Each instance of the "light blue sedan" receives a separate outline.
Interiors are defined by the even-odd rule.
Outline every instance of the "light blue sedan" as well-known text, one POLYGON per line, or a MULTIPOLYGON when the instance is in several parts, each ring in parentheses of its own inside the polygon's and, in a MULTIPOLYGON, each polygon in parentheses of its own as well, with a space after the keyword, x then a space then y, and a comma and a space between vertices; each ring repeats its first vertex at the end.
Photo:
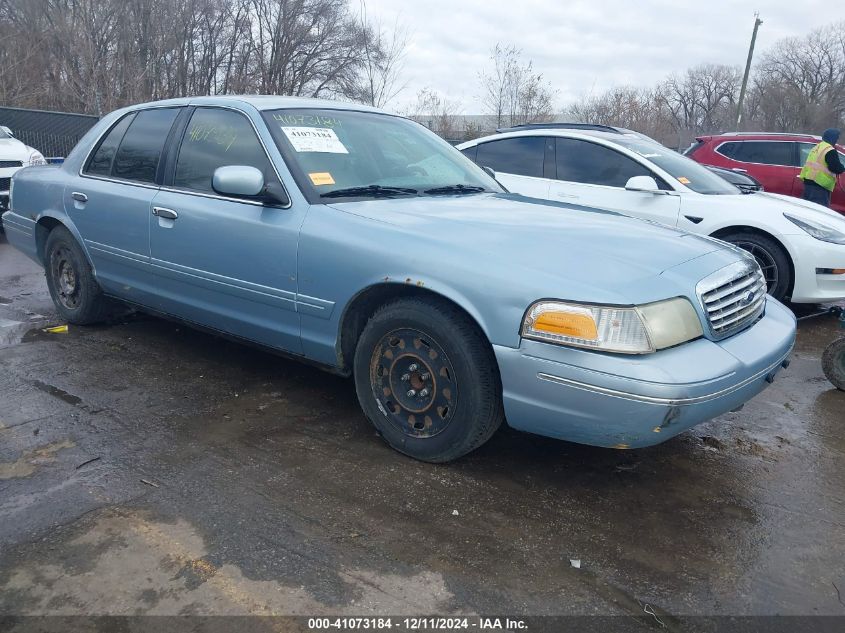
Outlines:
POLYGON ((208 97, 143 104, 112 113, 90 131, 60 167, 29 167, 14 175, 9 211, 2 216, 10 242, 45 267, 49 288, 61 317, 80 326, 103 319, 117 300, 352 375, 363 411, 393 448, 416 458, 437 463, 455 459, 483 444, 504 421, 517 429, 593 445, 631 449, 661 442, 703 421, 736 408, 764 389, 787 360, 795 339, 795 319, 788 310, 768 296, 756 261, 724 243, 597 209, 534 199, 507 193, 493 177, 423 127, 401 117, 350 104, 280 97, 208 97))

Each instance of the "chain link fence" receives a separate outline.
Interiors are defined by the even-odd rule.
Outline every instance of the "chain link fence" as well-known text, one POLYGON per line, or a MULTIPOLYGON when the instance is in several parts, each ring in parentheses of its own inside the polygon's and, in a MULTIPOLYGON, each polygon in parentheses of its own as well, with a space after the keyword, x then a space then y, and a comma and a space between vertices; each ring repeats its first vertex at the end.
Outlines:
POLYGON ((0 107, 0 125, 10 128, 17 139, 41 152, 46 158, 63 158, 69 153, 84 134, 99 120, 97 116, 69 113, 55 112, 6 107, 0 107))

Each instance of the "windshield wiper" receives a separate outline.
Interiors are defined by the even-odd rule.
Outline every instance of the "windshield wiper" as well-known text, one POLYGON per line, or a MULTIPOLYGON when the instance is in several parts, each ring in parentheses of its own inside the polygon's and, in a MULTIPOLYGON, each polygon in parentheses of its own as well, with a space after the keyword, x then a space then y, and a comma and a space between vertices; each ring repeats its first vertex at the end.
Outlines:
POLYGON ((324 193, 319 197, 323 198, 367 196, 372 197, 388 197, 398 195, 410 195, 417 194, 419 190, 411 188, 374 185, 362 186, 343 188, 324 193))
POLYGON ((486 187, 458 184, 450 185, 433 188, 425 190, 424 193, 433 195, 442 194, 465 194, 478 193, 486 191, 486 187))

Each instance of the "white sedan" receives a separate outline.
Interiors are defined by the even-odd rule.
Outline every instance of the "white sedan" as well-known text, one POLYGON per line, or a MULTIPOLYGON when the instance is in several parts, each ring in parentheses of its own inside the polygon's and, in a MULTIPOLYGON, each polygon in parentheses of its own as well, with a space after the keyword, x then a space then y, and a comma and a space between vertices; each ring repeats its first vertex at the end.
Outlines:
POLYGON ((845 217, 826 208, 799 199, 761 192, 747 195, 701 165, 642 136, 608 127, 605 131, 550 127, 531 126, 478 139, 457 146, 462 152, 478 164, 495 170, 497 179, 513 192, 534 197, 607 209, 725 240, 753 254, 765 273, 769 294, 778 299, 789 299, 795 303, 819 303, 845 298, 845 217))
POLYGON ((12 175, 20 169, 26 166, 46 164, 46 160, 40 152, 16 139, 9 128, 5 126, 0 126, 0 215, 5 211, 8 203, 10 184, 12 175))

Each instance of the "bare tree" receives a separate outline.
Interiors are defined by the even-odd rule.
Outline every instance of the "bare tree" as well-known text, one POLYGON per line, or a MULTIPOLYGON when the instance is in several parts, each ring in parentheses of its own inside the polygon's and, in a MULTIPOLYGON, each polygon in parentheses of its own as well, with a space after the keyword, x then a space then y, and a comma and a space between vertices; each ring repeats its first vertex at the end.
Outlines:
POLYGON ((663 94, 658 88, 649 89, 623 86, 592 97, 586 97, 570 105, 565 114, 574 121, 579 122, 618 126, 633 129, 656 138, 663 138, 672 131, 669 122, 663 94))
POLYGON ((459 103, 449 99, 430 88, 426 87, 418 91, 415 101, 405 114, 413 120, 427 127, 444 138, 455 139, 460 137, 464 131, 459 116, 461 107, 459 103))
POLYGON ((552 120, 554 113, 553 101, 556 93, 544 79, 541 73, 536 73, 530 60, 526 63, 522 63, 521 50, 513 46, 504 46, 496 44, 489 55, 493 65, 491 72, 482 72, 479 77, 482 88, 482 100, 487 114, 495 118, 496 127, 517 125, 523 123, 552 120))
POLYGON ((370 59, 375 99, 384 103, 396 93, 404 39, 401 33, 392 38, 387 29, 368 27, 351 8, 351 0, 0 0, 0 102, 10 105, 101 114, 127 104, 154 99, 203 94, 261 93, 354 98, 360 95, 361 78, 370 59))
POLYGON ((365 0, 361 0, 360 23, 362 35, 361 55, 362 67, 357 81, 350 96, 356 101, 382 109, 407 87, 407 81, 402 81, 402 75, 409 36, 408 30, 397 20, 391 32, 384 29, 380 21, 369 19, 365 0))
POLYGON ((753 101, 747 110, 747 119, 775 130, 801 130, 817 132, 845 120, 845 21, 813 31, 805 37, 783 39, 764 54, 756 70, 751 92, 753 101))
POLYGON ((664 83, 661 91, 664 102, 673 122, 677 137, 677 146, 681 147, 687 144, 693 136, 702 132, 723 129, 730 125, 742 77, 738 68, 723 65, 705 64, 687 70, 682 76, 671 75, 664 83))

